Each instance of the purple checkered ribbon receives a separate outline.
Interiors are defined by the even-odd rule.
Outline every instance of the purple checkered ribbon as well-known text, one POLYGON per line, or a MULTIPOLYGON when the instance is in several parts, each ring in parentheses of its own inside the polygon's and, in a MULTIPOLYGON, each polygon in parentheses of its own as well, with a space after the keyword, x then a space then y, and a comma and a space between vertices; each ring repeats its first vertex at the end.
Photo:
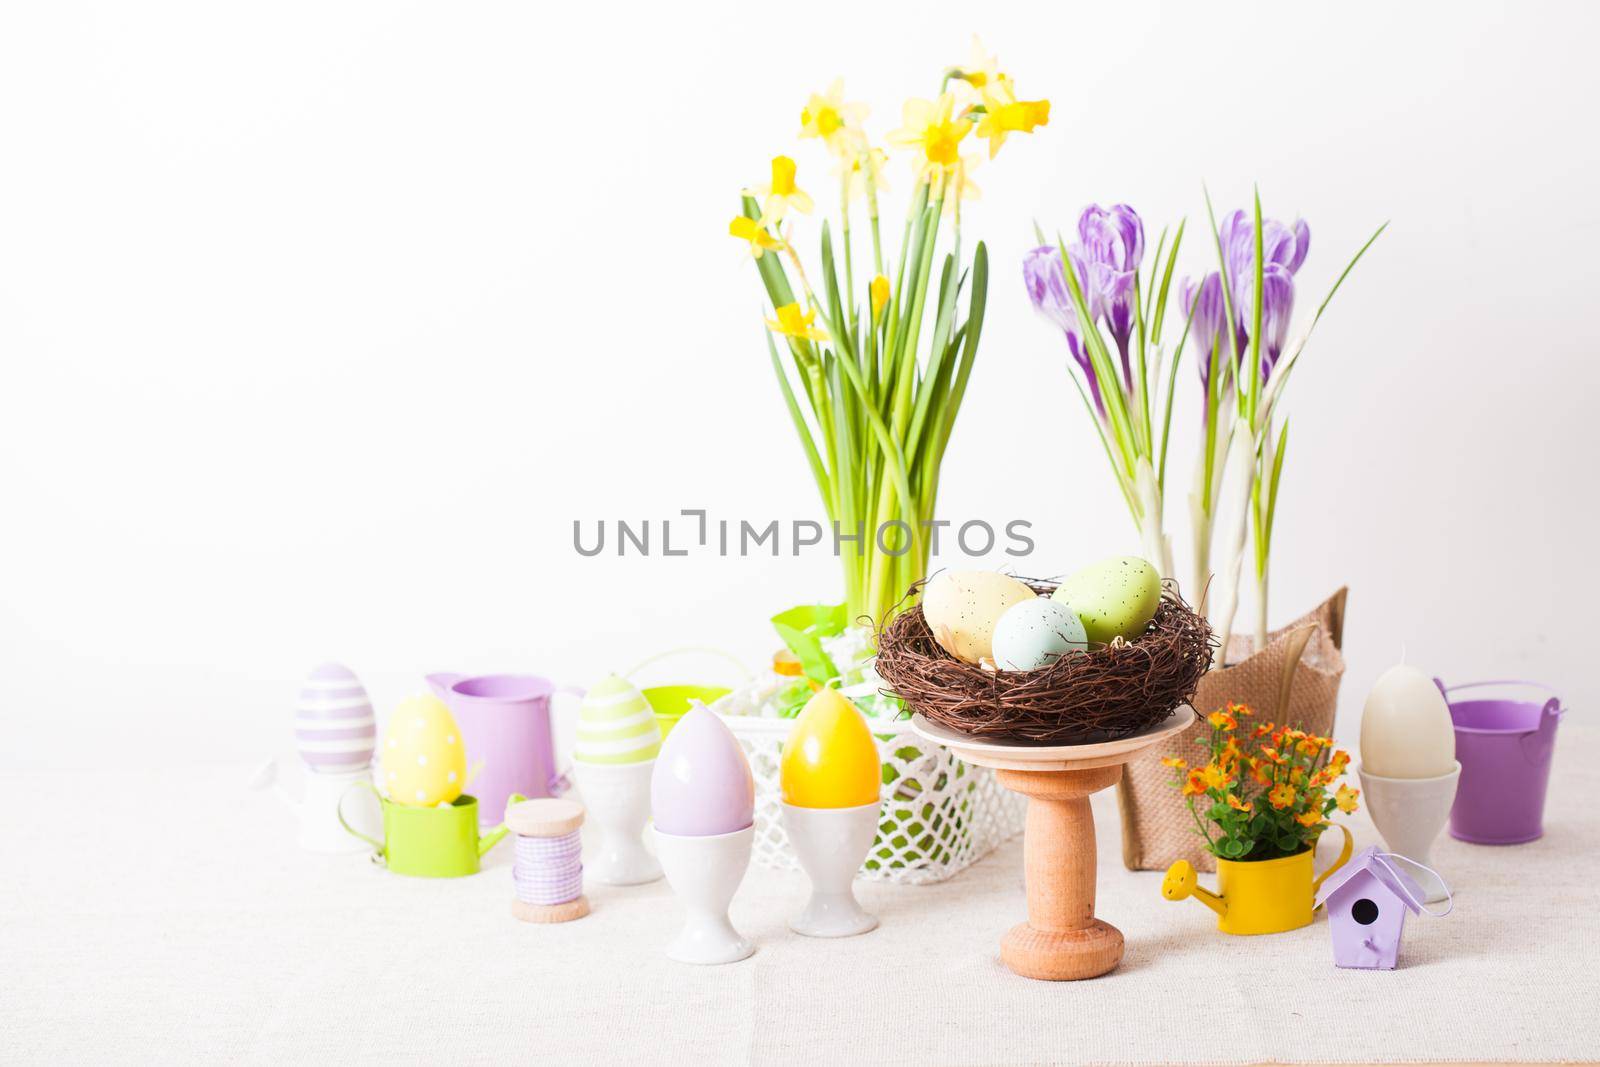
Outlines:
POLYGON ((581 842, 579 831, 573 831, 558 837, 517 836, 515 843, 515 858, 512 872, 517 899, 525 904, 543 906, 562 904, 576 899, 582 892, 581 842))

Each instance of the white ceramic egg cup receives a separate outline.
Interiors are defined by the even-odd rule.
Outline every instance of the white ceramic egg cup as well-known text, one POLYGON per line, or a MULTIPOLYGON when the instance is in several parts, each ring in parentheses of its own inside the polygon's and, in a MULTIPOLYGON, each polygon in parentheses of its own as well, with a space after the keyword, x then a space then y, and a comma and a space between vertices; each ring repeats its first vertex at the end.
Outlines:
POLYGON ((831 938, 859 935, 878 928, 879 919, 863 910, 853 895, 852 881, 876 839, 881 802, 857 807, 826 809, 783 804, 781 818, 787 837, 812 885, 811 896, 802 913, 787 924, 795 932, 808 937, 831 938))
MULTIPOLYGON (((304 775, 303 795, 297 800, 277 779, 277 761, 269 761, 257 770, 251 782, 252 787, 258 789, 272 787, 277 796, 299 819, 298 845, 308 851, 325 854, 351 854, 370 850, 370 845, 345 830, 339 819, 339 801, 349 787, 357 783, 373 781, 370 768, 341 771, 321 772, 308 769, 304 775)), ((371 837, 381 837, 382 816, 375 799, 368 793, 366 803, 352 803, 347 814, 355 828, 371 837)))
POLYGON ((670 959, 689 964, 710 965, 733 963, 749 957, 755 950, 754 944, 737 932, 728 916, 728 907, 747 871, 753 847, 754 825, 731 833, 708 836, 685 836, 666 834, 655 828, 656 851, 668 882, 688 912, 683 930, 666 948, 670 959))
POLYGON ((572 771, 586 807, 589 824, 594 830, 596 840, 592 849, 586 849, 585 875, 601 884, 623 886, 644 884, 661 879, 662 867, 645 847, 642 836, 651 811, 651 779, 656 760, 652 759, 635 763, 611 765, 573 760, 572 771))
MULTIPOLYGON (((1461 767, 1458 761, 1449 773, 1435 777, 1415 779, 1388 778, 1371 774, 1358 766, 1357 771, 1362 784, 1368 811, 1390 851, 1428 867, 1432 867, 1431 848, 1448 819, 1456 794, 1461 767)), ((1445 900, 1448 894, 1442 881, 1429 870, 1409 870, 1425 892, 1427 904, 1445 900)))

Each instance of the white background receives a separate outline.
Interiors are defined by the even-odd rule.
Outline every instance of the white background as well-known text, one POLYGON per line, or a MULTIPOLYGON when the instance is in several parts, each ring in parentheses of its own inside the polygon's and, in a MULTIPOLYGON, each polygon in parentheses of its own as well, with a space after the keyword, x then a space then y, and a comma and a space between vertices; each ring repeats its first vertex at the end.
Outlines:
MULTIPOLYGON (((816 517, 821 510, 766 362, 755 273, 724 232, 741 186, 763 180, 770 155, 789 151, 821 205, 834 202, 821 149, 794 137, 805 96, 842 74, 880 136, 981 33, 1026 94, 1053 100, 1050 126, 981 169, 965 232, 988 241, 995 267, 981 356, 943 473, 943 517, 1032 520, 1038 550, 1023 572, 1058 573, 1139 546, 1067 376, 1061 341, 1030 312, 1018 275, 1033 223, 1068 228, 1085 202, 1130 201, 1150 223, 1202 216, 1201 181, 1227 210, 1260 182, 1269 215, 1308 217, 1314 244, 1302 277, 1302 315, 1377 222, 1394 221, 1325 317, 1291 392, 1292 440, 1280 510, 1273 608, 1282 620, 1351 585, 1344 734, 1371 680, 1402 654, 1452 679, 1525 675, 1553 682, 1586 714, 1596 694, 1584 599, 1593 595, 1596 171, 1594 7, 1550 4, 734 4, 695 13, 685 5, 320 3, 11 4, 0 18, 0 618, 1 766, 242 759, 286 749, 297 678, 325 657, 352 665, 385 712, 430 670, 529 669, 581 684, 685 642, 722 646, 755 663, 772 649, 771 613, 838 593, 832 559, 578 558, 572 520, 663 518, 691 506, 729 520, 816 517)), ((1173 480, 1186 482, 1197 401, 1187 367, 1173 480)), ((716 680, 715 667, 688 663, 656 680, 716 680)), ((900 159, 889 204, 901 205, 910 183, 900 159)), ((1182 265, 1210 266, 1198 241, 1182 265)), ((1171 521, 1184 546, 1180 488, 1171 521)))

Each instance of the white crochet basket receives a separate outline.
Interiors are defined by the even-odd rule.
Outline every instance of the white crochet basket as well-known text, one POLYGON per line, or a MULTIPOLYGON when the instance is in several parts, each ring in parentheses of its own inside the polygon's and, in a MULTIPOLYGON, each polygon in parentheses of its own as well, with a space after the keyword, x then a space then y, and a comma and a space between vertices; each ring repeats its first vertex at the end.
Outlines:
MULTIPOLYGON (((946 748, 929 744, 912 733, 909 721, 871 721, 886 774, 878 836, 860 876, 900 884, 935 884, 956 875, 1022 830, 1026 800, 998 786, 992 771, 957 761, 946 748)), ((792 719, 724 715, 725 720, 748 754, 756 785, 754 859, 762 865, 780 869, 800 869, 781 823, 780 759, 782 744, 793 725, 792 719)))

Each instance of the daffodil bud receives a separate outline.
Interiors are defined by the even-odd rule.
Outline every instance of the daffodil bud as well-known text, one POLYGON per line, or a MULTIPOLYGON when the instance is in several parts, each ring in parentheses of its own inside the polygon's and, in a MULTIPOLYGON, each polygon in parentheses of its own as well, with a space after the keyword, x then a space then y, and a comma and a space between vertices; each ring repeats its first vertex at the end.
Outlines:
POLYGON ((886 276, 880 274, 875 276, 870 285, 871 314, 874 320, 876 319, 887 304, 890 296, 890 282, 886 276))

